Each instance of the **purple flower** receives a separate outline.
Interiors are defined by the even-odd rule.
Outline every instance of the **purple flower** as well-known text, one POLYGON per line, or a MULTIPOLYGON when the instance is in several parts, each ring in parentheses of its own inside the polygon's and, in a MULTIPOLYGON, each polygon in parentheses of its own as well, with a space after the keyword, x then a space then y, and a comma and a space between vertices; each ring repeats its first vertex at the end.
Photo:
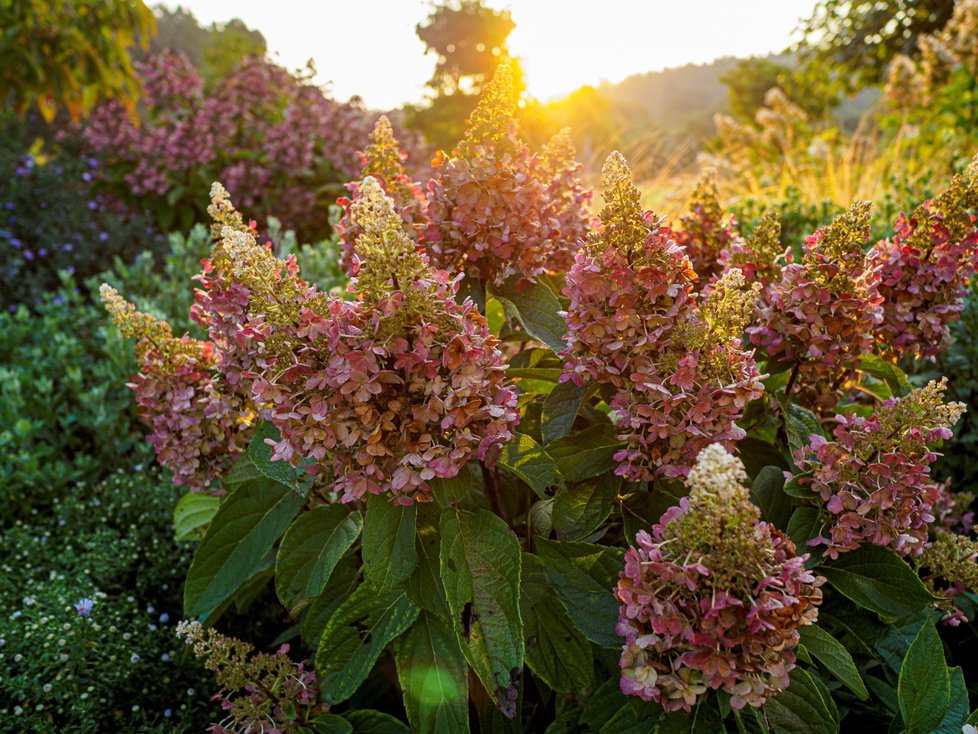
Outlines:
POLYGON ((73 245, 70 243, 65 243, 61 248, 62 252, 69 252, 73 251, 73 245))
POLYGON ((87 617, 92 610, 95 602, 92 599, 84 598, 75 604, 75 609, 80 616, 87 617))
POLYGON ((18 239, 16 238, 11 238, 9 241, 10 245, 16 248, 21 248, 23 243, 18 239))
POLYGON ((90 210, 94 210, 97 209, 98 205, 96 201, 92 200, 90 200, 87 205, 90 210))
POLYGON ((35 257, 34 252, 28 249, 23 252, 23 256, 26 260, 30 261, 34 260, 35 257))
POLYGON ((99 235, 99 241, 104 242, 108 241, 109 237, 108 233, 103 231, 99 235))
POLYGON ((82 175, 82 179, 83 181, 88 182, 92 180, 93 179, 93 175, 89 172, 85 171, 82 175))

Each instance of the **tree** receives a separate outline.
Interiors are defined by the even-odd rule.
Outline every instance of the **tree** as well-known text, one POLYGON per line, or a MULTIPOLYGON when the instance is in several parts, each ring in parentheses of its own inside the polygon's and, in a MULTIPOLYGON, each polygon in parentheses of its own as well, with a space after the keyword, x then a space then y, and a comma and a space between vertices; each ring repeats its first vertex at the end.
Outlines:
POLYGON ((932 33, 944 27, 953 13, 956 0, 819 0, 811 16, 801 24, 802 40, 796 49, 806 61, 817 61, 843 70, 838 80, 849 92, 863 85, 875 85, 883 80, 890 61, 898 54, 914 57, 918 55, 917 40, 921 35, 932 33))
POLYGON ((0 26, 4 31, 0 38, 0 104, 19 113, 35 105, 46 120, 51 121, 62 107, 75 119, 85 114, 101 99, 116 98, 131 106, 138 95, 139 87, 134 75, 130 50, 136 44, 146 45, 155 28, 153 12, 140 0, 79 0, 52 2, 48 0, 0 0, 0 26))
MULTIPOLYGON (((463 134, 465 120, 474 108, 482 87, 492 76, 500 61, 509 58, 505 40, 516 26, 508 10, 497 11, 483 4, 482 0, 447 0, 442 4, 436 5, 426 21, 416 26, 416 33, 426 46, 426 52, 434 52, 437 56, 435 70, 427 85, 432 92, 428 106, 408 110, 408 121, 411 126, 422 131, 432 144, 448 150, 463 134)), ((510 61, 522 89, 522 77, 518 65, 510 61)))
POLYGON ((839 101, 836 79, 839 75, 828 72, 824 65, 813 62, 800 69, 791 58, 767 56, 742 59, 735 66, 720 77, 720 81, 727 86, 730 111, 737 119, 751 122, 760 108, 764 106, 765 94, 773 87, 780 87, 790 99, 812 117, 823 117, 838 105, 839 101))

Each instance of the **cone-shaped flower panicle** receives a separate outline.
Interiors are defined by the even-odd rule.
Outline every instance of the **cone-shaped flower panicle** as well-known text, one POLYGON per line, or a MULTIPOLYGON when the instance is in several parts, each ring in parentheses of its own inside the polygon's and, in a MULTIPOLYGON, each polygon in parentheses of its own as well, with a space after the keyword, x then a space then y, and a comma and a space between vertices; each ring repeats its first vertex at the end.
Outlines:
POLYGON ((746 281, 750 283, 757 282, 765 287, 780 276, 786 249, 780 241, 781 223, 776 211, 770 210, 761 217, 754 230, 746 239, 738 237, 732 240, 727 248, 721 252, 719 260, 722 272, 734 268, 742 270, 746 281))
POLYGON ((734 708, 758 707, 787 687, 799 638, 799 628, 816 622, 823 580, 804 568, 808 555, 796 556, 794 544, 781 532, 761 519, 758 509, 750 502, 743 465, 720 445, 712 445, 702 450, 687 480, 689 495, 667 511, 650 532, 638 531, 635 546, 628 549, 616 595, 621 604, 617 633, 625 639, 621 660, 621 692, 657 702, 667 711, 690 710, 713 689, 726 691, 734 708))
POLYGON ((610 386, 610 404, 620 439, 628 444, 616 456, 618 474, 634 481, 686 474, 700 449, 715 441, 731 444, 745 435, 736 423, 746 403, 764 393, 752 353, 739 349, 745 318, 751 313, 758 287, 747 289, 739 269, 720 281, 701 309, 694 288, 696 277, 684 252, 651 213, 642 211, 639 191, 631 182, 629 169, 620 154, 611 155, 603 170, 605 201, 598 228, 590 236, 567 277, 566 294, 570 301, 565 316, 568 328, 564 378, 582 386, 589 378, 610 386))
POLYGON ((834 558, 867 542, 888 547, 904 555, 919 555, 924 548, 930 527, 943 507, 942 489, 930 476, 930 467, 939 455, 929 447, 932 443, 952 437, 951 429, 966 409, 962 403, 943 403, 946 382, 945 378, 914 390, 904 397, 888 399, 868 418, 852 414, 839 416, 831 441, 815 434, 795 455, 795 463, 802 472, 798 478, 799 486, 810 488, 821 501, 831 520, 826 531, 808 543, 813 546, 825 546, 827 555, 834 558))
POLYGON ((719 201, 719 197, 716 185, 716 171, 708 168, 700 177, 688 203, 688 213, 681 218, 682 227, 676 230, 674 234, 677 243, 684 248, 698 276, 705 282, 721 270, 720 258, 723 251, 731 247, 737 235, 737 224, 734 216, 725 216, 719 201))
POLYGON ((456 285, 444 272, 432 270, 402 227, 402 221, 377 180, 367 176, 352 210, 362 230, 356 246, 361 265, 351 287, 358 300, 351 302, 331 301, 328 313, 316 308, 302 310, 296 332, 296 360, 290 370, 255 380, 255 400, 273 404, 268 416, 281 432, 282 440, 275 445, 273 458, 295 461, 301 457, 318 463, 314 471, 327 471, 344 502, 362 498, 367 493, 391 495, 399 504, 429 499, 429 479, 454 477, 471 457, 493 462, 517 420, 515 389, 504 384, 505 365, 485 319, 468 300, 459 306, 454 299, 456 285))
POLYGON ((460 272, 484 282, 500 284, 513 275, 533 281, 542 274, 568 266, 588 224, 584 207, 589 197, 576 177, 577 168, 566 140, 555 143, 537 158, 517 136, 515 117, 519 95, 510 66, 501 63, 467 123, 465 136, 449 157, 439 153, 436 177, 428 183, 428 225, 423 239, 433 265, 452 273, 460 272))
POLYGON ((123 335, 135 339, 139 371, 130 385, 135 393, 139 414, 151 429, 149 440, 154 447, 159 463, 172 471, 174 483, 198 491, 208 490, 214 479, 227 469, 246 447, 251 437, 254 407, 248 399, 236 393, 217 370, 220 360, 216 344, 185 337, 173 337, 169 325, 137 310, 109 285, 103 284, 99 292, 104 305, 123 335))
MULTIPOLYGON (((370 143, 360 155, 362 167, 362 177, 371 176, 377 180, 386 193, 393 201, 405 232, 412 239, 417 241, 427 225, 426 204, 422 185, 407 176, 403 167, 404 154, 399 150, 389 118, 380 116, 370 137, 370 143)), ((359 181, 347 183, 350 198, 341 198, 337 201, 344 209, 344 216, 337 226, 341 248, 341 266, 351 277, 357 273, 359 261, 354 248, 362 230, 353 213, 353 206, 360 196, 359 181)))
POLYGON ((827 226, 816 231, 805 243, 802 262, 795 262, 789 253, 780 275, 765 291, 758 324, 747 329, 752 343, 763 349, 770 358, 794 364, 796 374, 792 382, 792 399, 802 404, 824 410, 831 409, 839 400, 839 389, 854 372, 861 356, 871 351, 875 336, 875 329, 882 319, 881 299, 865 276, 865 258, 863 247, 869 236, 869 203, 858 202, 827 226))
POLYGON ((955 626, 968 619, 964 612, 953 603, 955 598, 967 591, 978 592, 978 543, 972 538, 943 529, 937 529, 933 542, 929 542, 916 562, 922 578, 935 594, 944 598, 934 606, 944 613, 943 622, 955 626))
POLYGON ((978 157, 964 175, 955 177, 950 187, 939 196, 917 208, 910 217, 901 214, 894 226, 894 237, 877 242, 867 257, 872 284, 882 298, 883 321, 877 331, 877 341, 882 349, 896 356, 933 357, 946 345, 949 337, 948 324, 958 318, 962 310, 967 279, 974 276, 978 265, 978 231, 972 211, 978 207, 978 157))

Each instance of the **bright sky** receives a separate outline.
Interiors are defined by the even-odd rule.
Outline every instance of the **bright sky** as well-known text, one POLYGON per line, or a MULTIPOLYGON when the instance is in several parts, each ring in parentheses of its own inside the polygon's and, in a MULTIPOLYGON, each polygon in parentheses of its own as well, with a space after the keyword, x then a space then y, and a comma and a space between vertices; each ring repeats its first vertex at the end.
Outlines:
MULTIPOLYGON (((816 0, 489 0, 490 7, 510 9, 517 27, 509 39, 511 52, 523 60, 529 93, 545 101, 569 93, 581 85, 620 80, 629 75, 689 63, 703 63, 722 56, 746 56, 781 51, 789 42, 800 18, 808 16, 816 0)), ((330 83, 335 97, 344 100, 355 94, 361 96, 369 107, 386 109, 424 99, 424 86, 434 67, 434 55, 424 56, 424 47, 413 29, 430 14, 429 0, 178 0, 204 24, 238 17, 265 35, 270 50, 285 67, 297 68, 313 57, 321 83, 330 83)))

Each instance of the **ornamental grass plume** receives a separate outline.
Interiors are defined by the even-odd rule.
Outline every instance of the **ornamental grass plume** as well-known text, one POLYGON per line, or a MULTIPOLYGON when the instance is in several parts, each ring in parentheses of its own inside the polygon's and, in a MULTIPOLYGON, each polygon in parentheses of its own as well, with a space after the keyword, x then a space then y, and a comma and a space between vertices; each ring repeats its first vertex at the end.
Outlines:
POLYGON ((590 195, 582 191, 569 141, 559 140, 547 147, 542 157, 534 156, 518 135, 515 119, 520 95, 510 65, 501 63, 466 125, 466 134, 449 156, 440 153, 435 162, 437 175, 428 183, 428 225, 423 239, 433 266, 453 273, 462 272, 474 279, 499 285, 513 275, 533 281, 548 271, 558 270, 569 263, 589 222, 584 207, 590 195))
POLYGON ((943 378, 900 398, 887 399, 867 418, 854 414, 840 415, 831 441, 816 434, 795 454, 799 485, 810 489, 820 500, 831 521, 826 533, 810 540, 808 545, 825 547, 827 555, 833 559, 866 543, 881 545, 904 555, 918 556, 926 545, 929 529, 945 505, 942 489, 930 476, 930 467, 939 455, 929 445, 952 436, 951 428, 965 411, 964 403, 943 403, 947 380, 943 378))
POLYGON ((854 373, 861 357, 872 350, 877 325, 882 321, 881 299, 866 274, 863 245, 869 238, 870 204, 858 201, 826 227, 821 228, 806 240, 802 261, 798 263, 790 252, 785 255, 788 263, 781 271, 780 277, 765 289, 758 324, 747 329, 752 344, 763 349, 770 360, 793 365, 786 391, 795 402, 824 410, 831 409, 838 401, 840 388, 854 373))
POLYGON ((329 712, 329 707, 318 700, 315 671, 306 669, 304 663, 297 663, 287 656, 291 646, 284 644, 273 654, 256 652, 251 644, 203 627, 198 621, 186 620, 178 624, 177 633, 202 661, 205 668, 215 673, 220 689, 211 699, 219 702, 227 718, 207 728, 213 734, 259 734, 265 732, 278 732, 282 734, 296 734, 307 731, 315 718, 329 712))
POLYGON ((625 641, 620 661, 622 693, 657 702, 667 711, 690 710, 711 690, 725 690, 733 708, 758 707, 787 688, 799 638, 799 628, 816 622, 823 580, 804 567, 808 554, 796 556, 794 544, 781 531, 760 519, 760 512, 750 501, 743 464, 716 443, 702 450, 687 480, 689 495, 665 512, 650 532, 641 529, 627 552, 616 595, 621 604, 617 632, 625 641))
POLYGON ((883 351, 896 357, 933 357, 946 346, 949 338, 948 325, 959 317, 962 310, 968 278, 973 277, 978 266, 978 230, 972 210, 978 208, 978 156, 962 176, 955 176, 949 188, 935 198, 918 207, 909 218, 902 213, 894 224, 895 234, 891 239, 880 240, 869 252, 867 262, 873 287, 882 298, 883 320, 876 333, 878 344, 883 351))
POLYGON ((682 227, 673 232, 677 244, 684 248, 698 277, 706 283, 721 271, 720 257, 722 252, 731 247, 737 236, 737 221, 732 215, 725 216, 719 201, 719 197, 716 185, 716 170, 707 168, 698 181, 688 203, 688 213, 680 218, 682 227))
POLYGON ((686 474, 702 447, 720 441, 729 445, 745 435, 736 423, 746 403, 764 393, 752 353, 740 349, 740 338, 759 288, 747 288, 740 270, 732 271, 715 285, 714 292, 704 300, 694 292, 696 276, 685 254, 651 212, 642 212, 639 190, 631 183, 629 170, 623 158, 615 152, 604 165, 605 204, 597 229, 590 235, 567 276, 568 310, 563 314, 568 327, 563 380, 583 386, 589 378, 609 386, 611 408, 620 440, 627 444, 615 457, 620 464, 615 472, 634 481, 686 474))
POLYGON ((174 484, 198 491, 208 491, 215 478, 224 472, 247 446, 251 436, 254 407, 247 398, 232 389, 218 370, 220 349, 213 343, 193 339, 188 336, 174 337, 168 324, 138 311, 107 283, 100 287, 101 300, 124 336, 136 339, 135 349, 139 371, 129 386, 134 390, 139 414, 151 429, 148 439, 155 449, 158 462, 172 471, 174 484))
MULTIPOLYGON (((416 242, 427 225, 426 202, 422 186, 406 175, 403 165, 406 155, 400 151, 389 119, 385 116, 380 116, 370 136, 370 143, 360 155, 361 177, 372 176, 394 202, 395 208, 402 218, 405 233, 416 242)), ((359 260, 355 253, 355 243, 363 230, 352 216, 352 207, 361 195, 359 180, 346 184, 350 197, 337 199, 344 210, 344 217, 336 227, 341 247, 340 266, 349 276, 356 276, 359 260)))

